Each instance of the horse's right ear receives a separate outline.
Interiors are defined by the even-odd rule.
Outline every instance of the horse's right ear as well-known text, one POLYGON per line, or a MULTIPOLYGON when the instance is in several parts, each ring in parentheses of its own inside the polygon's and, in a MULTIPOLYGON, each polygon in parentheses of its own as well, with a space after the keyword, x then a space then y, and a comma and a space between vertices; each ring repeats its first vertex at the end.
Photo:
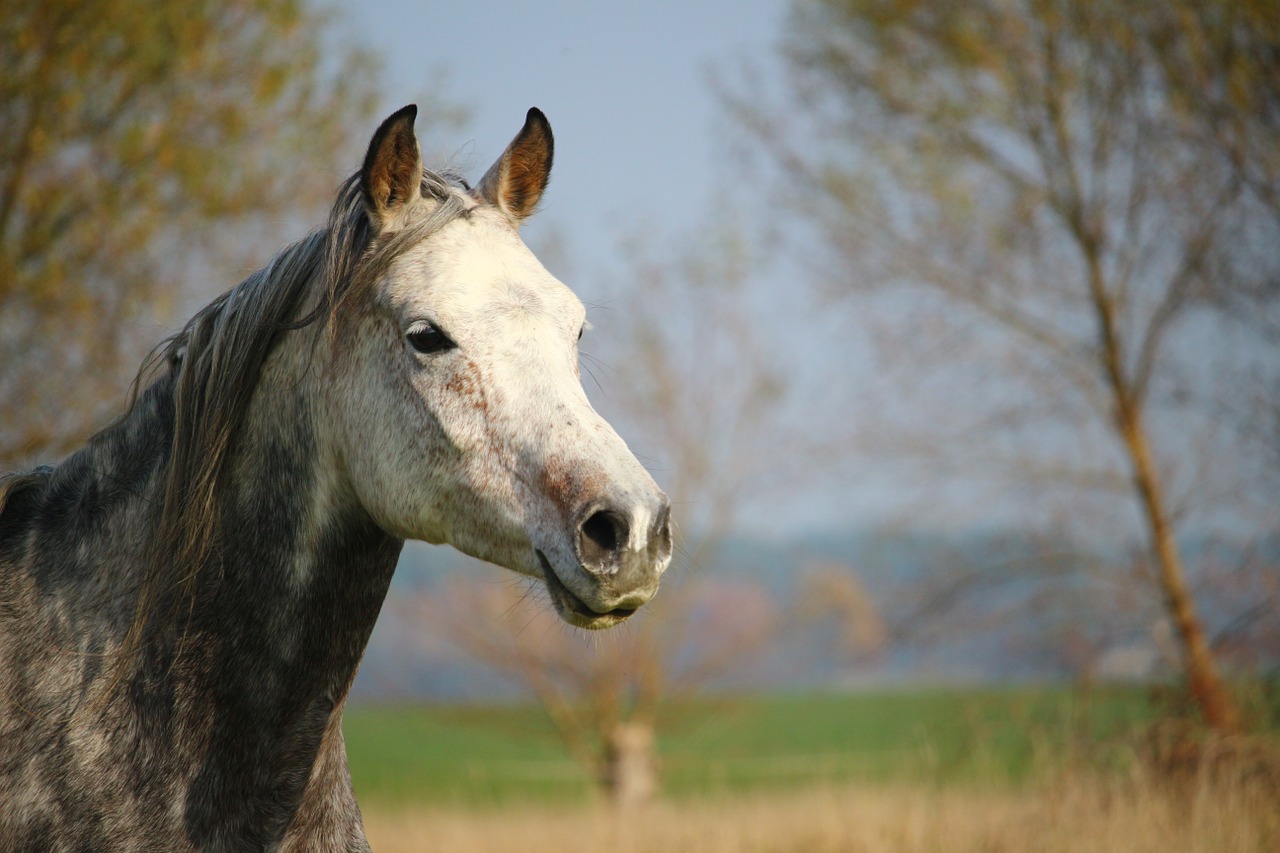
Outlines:
POLYGON ((477 190, 479 196, 518 223, 532 214, 547 186, 554 154, 554 141, 549 122, 538 108, 528 110, 524 126, 497 161, 489 169, 481 180, 477 190))
POLYGON ((418 108, 412 104, 402 108, 385 120, 374 134, 364 161, 360 181, 362 192, 372 220, 381 228, 385 228, 406 205, 420 196, 423 173, 421 154, 413 127, 418 108))

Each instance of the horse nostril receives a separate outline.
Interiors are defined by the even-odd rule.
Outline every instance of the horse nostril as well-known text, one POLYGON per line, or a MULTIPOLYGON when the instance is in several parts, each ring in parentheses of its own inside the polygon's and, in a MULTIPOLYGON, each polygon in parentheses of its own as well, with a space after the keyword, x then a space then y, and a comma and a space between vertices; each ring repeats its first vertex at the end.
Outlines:
POLYGON ((593 514, 582 523, 579 530, 579 544, 580 556, 584 565, 591 568, 603 569, 614 561, 621 546, 626 542, 629 531, 625 519, 617 513, 605 509, 593 514))
POLYGON ((650 554, 655 556, 659 559, 664 559, 670 556, 672 548, 670 525, 670 504, 664 500, 662 508, 656 516, 653 524, 649 541, 650 554))

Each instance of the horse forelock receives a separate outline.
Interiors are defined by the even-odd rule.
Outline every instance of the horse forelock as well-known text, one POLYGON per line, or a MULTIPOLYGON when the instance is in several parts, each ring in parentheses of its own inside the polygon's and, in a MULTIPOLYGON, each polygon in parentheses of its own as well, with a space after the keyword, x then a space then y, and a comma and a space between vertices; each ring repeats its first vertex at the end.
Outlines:
MULTIPOLYGON (((357 327, 350 320, 353 312, 370 303, 374 288, 397 259, 453 220, 466 217, 477 203, 467 190, 466 184, 456 177, 425 171, 420 189, 423 207, 401 228, 361 240, 362 249, 357 253, 348 245, 335 245, 326 266, 327 290, 327 320, 330 343, 341 350, 351 342, 344 333, 357 327)), ((360 223, 359 228, 369 230, 371 218, 359 187, 359 175, 353 175, 343 186, 331 217, 330 232, 347 233, 349 241, 360 229, 345 229, 350 222, 360 223)))

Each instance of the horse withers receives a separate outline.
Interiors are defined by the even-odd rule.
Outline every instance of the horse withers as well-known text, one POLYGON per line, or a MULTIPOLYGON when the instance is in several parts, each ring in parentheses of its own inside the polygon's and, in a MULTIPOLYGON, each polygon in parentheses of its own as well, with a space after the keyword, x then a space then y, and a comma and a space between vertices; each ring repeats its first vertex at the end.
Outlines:
POLYGON ((671 554, 668 501, 610 426, 593 411, 581 387, 576 357, 585 309, 537 260, 517 234, 546 188, 553 154, 551 127, 537 109, 475 189, 423 168, 413 125, 417 110, 406 106, 378 127, 361 170, 343 184, 326 226, 279 253, 264 267, 198 313, 148 360, 126 415, 60 464, 0 479, 0 850, 367 850, 349 777, 341 725, 343 705, 406 538, 448 545, 542 581, 557 612, 576 627, 604 628, 622 621, 654 595, 671 554))

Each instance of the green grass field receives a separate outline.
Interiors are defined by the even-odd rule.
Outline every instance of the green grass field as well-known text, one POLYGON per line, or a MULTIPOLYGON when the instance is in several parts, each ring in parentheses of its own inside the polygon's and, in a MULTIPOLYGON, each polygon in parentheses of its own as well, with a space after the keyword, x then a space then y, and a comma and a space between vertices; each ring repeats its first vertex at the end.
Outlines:
MULTIPOLYGON (((1115 762, 1122 761, 1125 736, 1157 715, 1144 690, 1094 690, 1085 694, 1057 688, 953 689, 751 697, 684 707, 658 735, 664 795, 676 798, 802 787, 818 783, 907 781, 949 785, 1018 783, 1042 768, 1055 767, 1087 746, 1093 759, 1107 760, 1107 744, 1116 744, 1115 762)), ((576 802, 591 797, 591 779, 569 758, 537 707, 365 707, 347 709, 345 731, 352 775, 358 796, 365 802, 391 805, 424 802, 482 807, 520 802, 576 802)))

